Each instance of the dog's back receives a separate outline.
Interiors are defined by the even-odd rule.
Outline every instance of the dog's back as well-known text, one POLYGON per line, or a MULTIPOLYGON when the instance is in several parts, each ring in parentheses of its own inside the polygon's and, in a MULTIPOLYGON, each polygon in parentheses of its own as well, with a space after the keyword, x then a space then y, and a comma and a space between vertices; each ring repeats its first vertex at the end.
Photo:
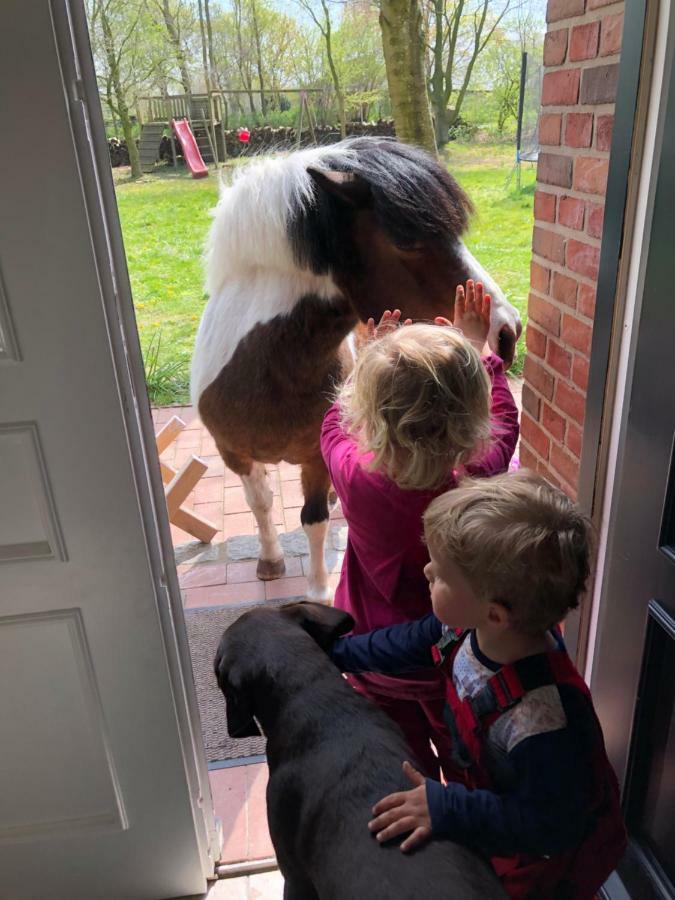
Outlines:
POLYGON ((216 673, 228 703, 228 723, 231 734, 250 734, 254 715, 265 731, 270 775, 267 796, 270 833, 286 885, 284 900, 450 900, 489 899, 506 897, 488 863, 470 851, 446 840, 434 840, 415 852, 403 854, 396 840, 381 846, 366 828, 376 802, 392 792, 410 789, 401 769, 404 759, 414 761, 399 729, 386 715, 351 689, 324 652, 336 635, 350 629, 353 622, 346 614, 310 603, 303 603, 276 610, 256 608, 242 616, 224 635, 216 659, 216 673))
POLYGON ((402 772, 402 761, 413 758, 398 728, 384 713, 354 692, 343 679, 328 678, 309 682, 300 699, 309 714, 294 733, 286 731, 279 742, 274 734, 269 736, 268 751, 270 778, 268 789, 268 812, 270 831, 282 869, 290 885, 298 885, 285 896, 288 900, 313 896, 302 883, 310 882, 320 900, 438 900, 478 898, 501 898, 505 896, 489 865, 469 850, 446 840, 433 840, 417 851, 405 854, 399 849, 400 839, 381 846, 367 828, 374 804, 386 795, 411 788, 402 772), (319 717, 310 711, 324 710, 319 717), (321 721, 319 733, 313 725, 321 721))

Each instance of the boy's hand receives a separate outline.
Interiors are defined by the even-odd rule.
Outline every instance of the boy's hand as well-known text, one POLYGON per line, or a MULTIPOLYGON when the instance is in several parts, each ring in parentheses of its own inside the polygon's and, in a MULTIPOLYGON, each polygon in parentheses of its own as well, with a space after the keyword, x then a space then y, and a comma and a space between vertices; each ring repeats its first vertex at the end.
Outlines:
MULTIPOLYGON (((401 312, 398 308, 393 311, 385 310, 378 325, 376 326, 373 318, 369 318, 367 322, 367 339, 370 341, 380 338, 395 330, 400 326, 401 312)), ((402 325, 408 325, 412 324, 412 319, 405 319, 402 325)))
POLYGON ((369 831, 376 833, 377 842, 384 842, 406 832, 412 832, 401 844, 400 849, 405 852, 426 842, 431 836, 431 823, 426 795, 425 777, 406 761, 403 765, 403 771, 415 787, 411 790, 392 794, 379 801, 373 809, 374 818, 368 824, 369 831))
POLYGON ((482 283, 468 279, 466 287, 466 292, 462 285, 457 286, 454 313, 454 326, 460 330, 479 352, 483 352, 490 326, 491 296, 485 293, 482 283))

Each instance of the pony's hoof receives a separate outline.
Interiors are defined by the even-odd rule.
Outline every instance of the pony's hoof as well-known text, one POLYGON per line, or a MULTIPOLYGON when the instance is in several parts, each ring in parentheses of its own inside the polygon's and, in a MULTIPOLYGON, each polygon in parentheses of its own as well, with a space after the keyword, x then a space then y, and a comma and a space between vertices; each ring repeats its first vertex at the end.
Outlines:
POLYGON ((284 557, 274 560, 258 559, 256 572, 258 579, 265 581, 278 579, 284 575, 286 570, 284 557))
POLYGON ((332 604, 332 591, 327 585, 322 587, 316 587, 308 588, 306 595, 306 598, 311 601, 328 604, 332 604))
POLYGON ((328 494, 327 500, 328 504, 330 510, 334 509, 337 504, 338 500, 337 493, 331 489, 328 494))

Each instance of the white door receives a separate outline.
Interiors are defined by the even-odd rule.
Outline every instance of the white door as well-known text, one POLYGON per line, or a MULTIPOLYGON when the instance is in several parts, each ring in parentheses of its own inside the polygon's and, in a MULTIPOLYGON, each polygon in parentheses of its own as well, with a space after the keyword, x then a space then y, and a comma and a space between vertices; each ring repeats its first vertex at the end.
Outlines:
POLYGON ((0 892, 2 900, 167 898, 202 893, 214 865, 215 831, 158 465, 153 453, 153 435, 84 18, 79 0, 3 0, 0 9, 0 892))

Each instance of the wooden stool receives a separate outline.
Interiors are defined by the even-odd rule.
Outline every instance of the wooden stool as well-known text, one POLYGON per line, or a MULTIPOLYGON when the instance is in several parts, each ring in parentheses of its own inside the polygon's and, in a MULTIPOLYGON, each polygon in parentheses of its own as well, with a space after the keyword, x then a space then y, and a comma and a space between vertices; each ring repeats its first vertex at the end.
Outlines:
MULTIPOLYGON (((162 479, 165 486, 165 495, 170 522, 205 543, 210 543, 218 530, 209 520, 181 506, 184 501, 208 468, 207 463, 193 454, 182 466, 180 470, 176 470, 160 459, 162 479)), ((186 423, 177 416, 173 416, 156 435, 156 443, 158 455, 162 453, 178 436, 186 428, 186 423)))

